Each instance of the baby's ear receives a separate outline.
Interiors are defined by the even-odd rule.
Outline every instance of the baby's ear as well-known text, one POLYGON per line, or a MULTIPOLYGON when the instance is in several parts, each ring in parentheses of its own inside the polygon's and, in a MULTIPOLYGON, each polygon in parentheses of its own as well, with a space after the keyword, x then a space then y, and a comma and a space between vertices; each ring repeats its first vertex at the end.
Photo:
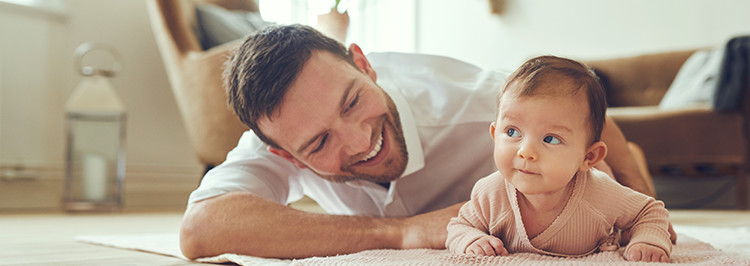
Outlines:
POLYGON ((580 171, 587 171, 606 157, 607 153, 607 147, 605 143, 601 141, 597 141, 588 147, 584 160, 579 170, 580 171))
POLYGON ((494 141, 495 137, 495 122, 492 122, 490 125, 489 132, 491 136, 491 137, 494 141))

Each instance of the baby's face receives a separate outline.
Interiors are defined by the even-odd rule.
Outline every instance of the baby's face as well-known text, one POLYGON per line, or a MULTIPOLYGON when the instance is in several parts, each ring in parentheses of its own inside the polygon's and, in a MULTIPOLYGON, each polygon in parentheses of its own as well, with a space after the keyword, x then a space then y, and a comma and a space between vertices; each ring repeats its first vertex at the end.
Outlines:
POLYGON ((509 94, 504 95, 499 105, 499 114, 491 130, 495 144, 494 155, 495 163, 501 174, 521 192, 527 195, 550 193, 563 190, 578 170, 584 170, 584 160, 589 147, 589 138, 588 107, 587 100, 582 92, 574 96, 559 96, 537 95, 516 97, 509 94))

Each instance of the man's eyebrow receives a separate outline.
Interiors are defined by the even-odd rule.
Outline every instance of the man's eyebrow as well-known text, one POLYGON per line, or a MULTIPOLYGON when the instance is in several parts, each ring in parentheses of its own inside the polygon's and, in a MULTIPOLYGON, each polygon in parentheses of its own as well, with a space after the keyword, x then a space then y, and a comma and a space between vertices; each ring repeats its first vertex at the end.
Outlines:
MULTIPOLYGON (((340 101, 340 108, 342 111, 345 110, 345 106, 350 93, 354 87, 356 80, 357 79, 352 79, 347 86, 340 101)), ((297 153, 300 154, 305 150, 323 135, 325 134, 325 130, 313 136, 310 140, 309 140, 302 145, 297 149, 297 153)))

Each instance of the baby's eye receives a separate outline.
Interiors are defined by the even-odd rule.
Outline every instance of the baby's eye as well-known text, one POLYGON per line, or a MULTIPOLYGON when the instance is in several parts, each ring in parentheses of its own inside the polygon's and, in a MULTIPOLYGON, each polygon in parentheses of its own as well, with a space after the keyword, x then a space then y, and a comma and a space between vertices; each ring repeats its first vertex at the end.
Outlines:
POLYGON ((551 136, 546 136, 543 141, 546 143, 553 144, 560 144, 561 142, 558 138, 551 136))
POLYGON ((520 137, 520 133, 515 129, 511 128, 507 130, 506 133, 509 137, 520 137))

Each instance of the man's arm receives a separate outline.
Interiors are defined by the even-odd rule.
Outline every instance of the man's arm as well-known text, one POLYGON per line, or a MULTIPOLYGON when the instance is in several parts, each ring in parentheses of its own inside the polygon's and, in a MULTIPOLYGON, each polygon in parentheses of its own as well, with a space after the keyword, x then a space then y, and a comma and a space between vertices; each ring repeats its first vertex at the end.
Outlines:
POLYGON ((655 191, 650 187, 646 178, 641 172, 638 164, 629 147, 624 135, 619 128, 610 117, 607 117, 602 133, 601 139, 607 144, 608 149, 608 153, 605 159, 606 163, 610 166, 616 180, 621 184, 640 192, 653 197, 655 196, 655 191))
POLYGON ((305 212, 244 192, 234 192, 195 203, 186 212, 182 225, 180 236, 180 243, 183 254, 192 259, 228 253, 241 254, 262 257, 287 258, 301 258, 313 256, 326 256, 356 252, 368 249, 387 248, 443 248, 446 235, 446 226, 451 217, 456 216, 460 203, 445 209, 408 218, 377 218, 358 216, 331 215, 305 212))

